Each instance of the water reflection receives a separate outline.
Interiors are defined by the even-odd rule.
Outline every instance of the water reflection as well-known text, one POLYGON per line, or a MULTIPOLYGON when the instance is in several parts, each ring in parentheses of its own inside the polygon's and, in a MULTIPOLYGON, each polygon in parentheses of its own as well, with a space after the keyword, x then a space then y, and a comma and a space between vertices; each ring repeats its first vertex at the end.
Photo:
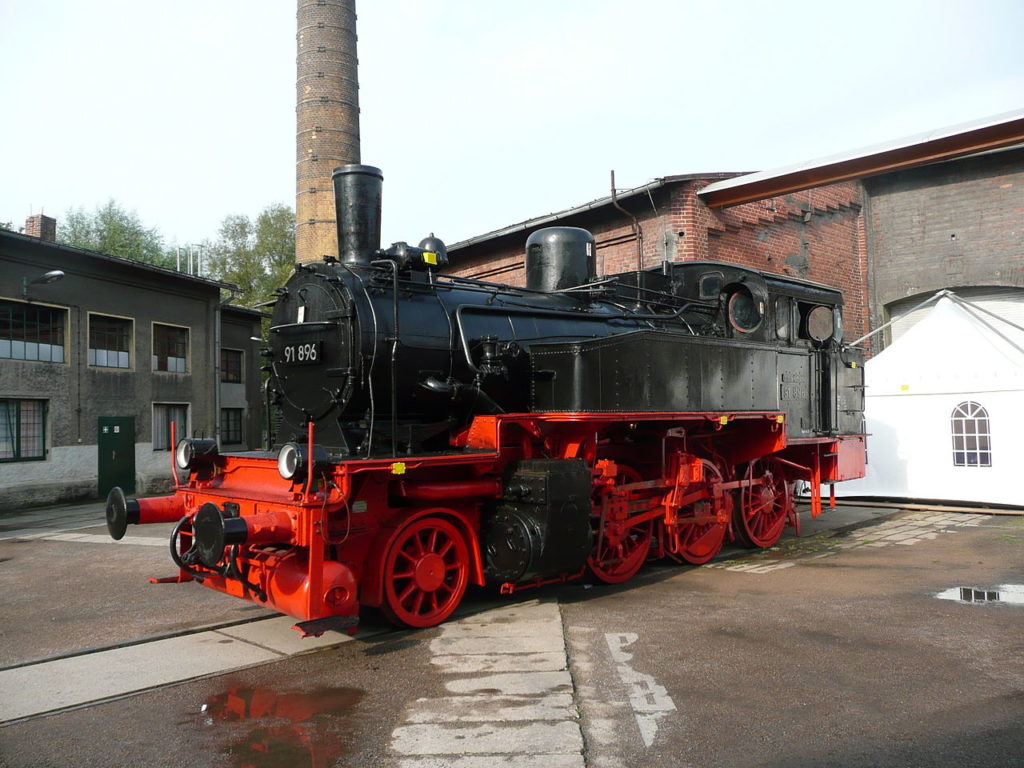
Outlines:
POLYGON ((200 709, 202 723, 209 728, 222 723, 230 725, 231 742, 221 751, 232 759, 232 765, 239 768, 327 768, 348 750, 343 736, 350 731, 338 720, 352 713, 364 695, 363 690, 348 688, 326 688, 309 691, 278 691, 262 688, 236 686, 223 693, 209 698, 200 709))
POLYGON ((968 603, 998 602, 1011 604, 1024 605, 1024 585, 1014 584, 1004 584, 991 589, 985 589, 964 586, 950 588, 935 595, 940 599, 951 600, 968 603))

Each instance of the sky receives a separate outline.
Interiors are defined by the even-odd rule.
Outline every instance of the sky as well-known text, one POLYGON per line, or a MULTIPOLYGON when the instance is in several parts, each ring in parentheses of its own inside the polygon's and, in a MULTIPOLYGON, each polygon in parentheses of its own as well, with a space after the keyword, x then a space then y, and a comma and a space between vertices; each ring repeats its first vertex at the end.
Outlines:
MULTIPOLYGON (((673 174, 768 170, 1024 108, 1024 4, 1017 0, 874 0, 808 3, 703 0, 358 0, 362 161, 384 172, 383 240, 417 242, 431 231, 450 243, 608 195, 612 169, 620 190, 673 174)), ((295 0, 48 0, 0 0, 0 219, 21 226, 28 215, 42 212, 60 219, 69 209, 93 210, 112 198, 175 246, 215 239, 221 221, 230 213, 254 216, 271 203, 295 204, 295 0)))

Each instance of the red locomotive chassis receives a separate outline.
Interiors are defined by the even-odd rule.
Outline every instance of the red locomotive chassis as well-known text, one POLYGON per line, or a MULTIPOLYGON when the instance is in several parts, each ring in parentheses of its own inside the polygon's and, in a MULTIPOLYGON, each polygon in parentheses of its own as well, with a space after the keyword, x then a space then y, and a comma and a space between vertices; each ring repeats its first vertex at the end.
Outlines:
MULTIPOLYGON (((108 500, 107 517, 112 536, 120 539, 127 523, 177 522, 171 544, 180 573, 172 581, 191 581, 271 607, 304 622, 329 619, 353 625, 362 605, 378 607, 395 622, 421 628, 442 622, 454 611, 469 584, 500 583, 504 592, 584 575, 612 584, 630 579, 648 558, 667 557, 694 564, 706 563, 731 539, 756 548, 774 545, 786 524, 797 524, 792 495, 797 479, 809 482, 813 515, 821 512, 821 485, 864 475, 864 435, 787 439, 783 411, 665 413, 538 413, 477 416, 455 437, 452 451, 440 454, 318 462, 314 459, 290 479, 283 478, 275 453, 196 453, 173 496, 126 501, 117 489, 108 500), (590 476, 586 567, 507 582, 489 572, 484 534, 502 500, 523 490, 509 487, 509 469, 532 459, 560 460, 590 476)), ((316 457, 310 430, 307 456, 316 457)))

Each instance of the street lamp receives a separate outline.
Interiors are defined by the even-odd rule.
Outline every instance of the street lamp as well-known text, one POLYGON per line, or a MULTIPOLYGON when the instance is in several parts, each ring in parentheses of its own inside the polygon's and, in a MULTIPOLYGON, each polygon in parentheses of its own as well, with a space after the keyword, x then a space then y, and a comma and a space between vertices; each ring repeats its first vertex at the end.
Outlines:
POLYGON ((23 276, 21 281, 22 291, 22 299, 26 301, 30 301, 28 294, 28 286, 36 284, 47 284, 52 283, 61 279, 66 275, 62 270, 51 270, 31 280, 23 276))

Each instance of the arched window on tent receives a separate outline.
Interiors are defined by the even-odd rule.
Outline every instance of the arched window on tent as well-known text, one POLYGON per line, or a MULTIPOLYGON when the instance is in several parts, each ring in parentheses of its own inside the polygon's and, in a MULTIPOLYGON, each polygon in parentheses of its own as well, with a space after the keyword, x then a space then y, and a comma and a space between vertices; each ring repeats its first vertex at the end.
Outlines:
POLYGON ((966 401, 956 406, 951 415, 951 424, 954 466, 975 467, 992 467, 991 437, 988 411, 976 402, 966 401))

